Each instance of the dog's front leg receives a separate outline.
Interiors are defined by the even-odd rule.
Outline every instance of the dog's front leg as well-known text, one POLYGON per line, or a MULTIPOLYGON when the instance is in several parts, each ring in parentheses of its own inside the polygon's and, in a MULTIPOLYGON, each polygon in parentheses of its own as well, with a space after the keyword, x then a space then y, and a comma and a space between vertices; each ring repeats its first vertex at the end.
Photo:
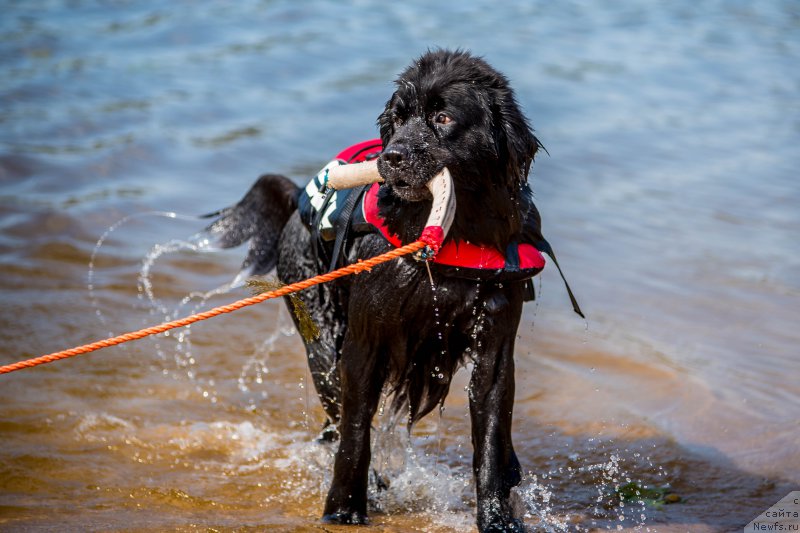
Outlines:
POLYGON ((513 356, 516 331, 519 320, 521 304, 511 304, 501 292, 487 300, 486 315, 479 336, 480 344, 473 348, 477 356, 471 379, 469 393, 473 445, 474 449, 473 466, 477 492, 477 508, 478 528, 480 532, 525 531, 522 522, 513 518, 509 503, 510 490, 521 481, 521 468, 513 448, 511 434, 515 385, 513 356))
POLYGON ((323 521, 344 524, 367 524, 367 491, 370 456, 370 425, 377 408, 385 376, 378 362, 380 351, 370 347, 363 339, 356 339, 348 332, 343 346, 340 364, 342 401, 341 421, 339 426, 340 442, 335 458, 333 478, 324 509, 323 521))

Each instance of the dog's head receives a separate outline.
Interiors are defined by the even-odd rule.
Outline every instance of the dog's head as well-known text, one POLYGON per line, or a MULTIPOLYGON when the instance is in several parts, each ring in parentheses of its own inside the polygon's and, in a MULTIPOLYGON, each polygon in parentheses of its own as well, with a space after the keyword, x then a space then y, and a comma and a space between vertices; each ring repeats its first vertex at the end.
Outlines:
POLYGON ((396 89, 378 120, 384 149, 378 162, 379 171, 386 183, 387 193, 400 203, 418 202, 431 197, 424 185, 445 166, 451 171, 455 182, 458 205, 453 237, 502 247, 519 231, 528 203, 527 175, 534 157, 540 145, 518 105, 506 78, 483 60, 463 51, 436 50, 427 52, 407 68, 396 81, 396 89), (488 229, 486 218, 476 220, 482 213, 492 220, 488 229))

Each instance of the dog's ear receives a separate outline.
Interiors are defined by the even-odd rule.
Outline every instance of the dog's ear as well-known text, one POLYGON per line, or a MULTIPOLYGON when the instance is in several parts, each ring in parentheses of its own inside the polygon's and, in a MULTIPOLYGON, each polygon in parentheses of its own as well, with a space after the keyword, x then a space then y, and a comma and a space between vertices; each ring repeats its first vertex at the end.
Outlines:
POLYGON ((506 178, 508 187, 517 187, 522 184, 526 183, 530 167, 538 150, 542 145, 533 133, 532 129, 526 118, 522 113, 511 90, 507 88, 496 92, 494 102, 494 107, 498 152, 500 158, 506 163, 506 178))

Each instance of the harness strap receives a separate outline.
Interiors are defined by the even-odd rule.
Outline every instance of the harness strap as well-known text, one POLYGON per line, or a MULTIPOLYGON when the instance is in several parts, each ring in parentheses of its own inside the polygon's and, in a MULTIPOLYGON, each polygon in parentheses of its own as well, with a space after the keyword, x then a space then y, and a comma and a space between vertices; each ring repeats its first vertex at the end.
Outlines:
POLYGON ((523 292, 524 290, 523 297, 523 302, 535 301, 536 297, 536 293, 534 284, 532 278, 524 281, 523 292))
POLYGON ((585 316, 581 310, 577 301, 570 287, 560 266, 559 265, 552 247, 546 239, 543 238, 534 245, 539 250, 547 254, 551 258, 559 273, 563 281, 575 313, 585 319, 585 316))
POLYGON ((512 240, 509 244, 506 249, 504 270, 511 272, 518 272, 520 269, 520 259, 518 242, 516 240, 512 240))
POLYGON ((320 243, 321 242, 320 227, 322 219, 336 193, 334 189, 328 189, 325 191, 325 195, 321 206, 314 215, 311 227, 311 237, 313 261, 313 264, 316 271, 319 260, 319 253, 321 248, 320 243))
MULTIPOLYGON (((514 240, 509 243, 506 249, 504 270, 508 272, 520 272, 520 261, 519 246, 518 241, 514 240)), ((535 300, 535 289, 533 283, 533 278, 523 281, 523 301, 527 302, 535 300)))
POLYGON ((349 194, 342 208, 341 214, 335 224, 336 236, 331 258, 329 271, 332 271, 338 267, 339 259, 350 231, 353 212, 368 184, 347 191, 349 194))

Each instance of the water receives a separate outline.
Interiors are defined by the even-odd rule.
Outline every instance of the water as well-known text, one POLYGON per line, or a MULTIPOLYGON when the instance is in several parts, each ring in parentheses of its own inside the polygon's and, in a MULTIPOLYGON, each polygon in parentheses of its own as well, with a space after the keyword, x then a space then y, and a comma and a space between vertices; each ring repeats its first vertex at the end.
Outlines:
MULTIPOLYGON (((556 272, 544 270, 537 303, 527 305, 518 343, 515 442, 526 476, 515 498, 527 522, 551 530, 632 529, 710 531, 737 530, 800 483, 797 299, 800 289, 798 186, 800 11, 795 2, 619 2, 612 5, 535 2, 426 4, 257 1, 204 3, 6 1, 0 11, 0 358, 3 363, 54 351, 242 297, 247 290, 232 288, 244 251, 215 254, 189 249, 160 253, 203 228, 197 220, 138 215, 153 210, 197 216, 235 202, 262 171, 282 172, 302 183, 343 146, 376 135, 375 122, 398 71, 429 46, 462 46, 482 55, 508 75, 549 154, 536 160, 532 181, 546 231, 589 318, 588 325, 573 316, 556 272), (620 500, 614 494, 628 483, 671 491, 682 503, 655 505, 620 500), (134 217, 108 234, 94 257, 95 244, 116 221, 134 217)), ((270 302, 162 336, 0 378, 0 529, 10 530, 318 529, 332 449, 312 443, 323 418, 310 390, 301 344, 280 304, 270 302)), ((429 416, 411 436, 382 434, 374 462, 390 484, 373 495, 375 531, 458 531, 472 528, 474 510, 465 374, 457 375, 441 416, 429 416)))

